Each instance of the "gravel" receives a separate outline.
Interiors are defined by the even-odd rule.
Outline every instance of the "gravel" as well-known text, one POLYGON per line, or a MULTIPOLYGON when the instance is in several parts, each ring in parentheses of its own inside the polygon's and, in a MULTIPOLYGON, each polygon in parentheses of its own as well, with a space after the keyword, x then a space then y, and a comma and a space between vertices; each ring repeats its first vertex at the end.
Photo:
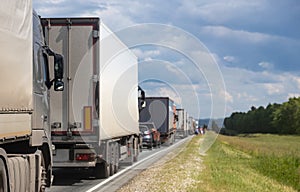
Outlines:
POLYGON ((194 185, 202 182, 197 177, 198 173, 203 170, 203 166, 201 156, 199 152, 200 145, 201 139, 194 138, 187 143, 179 148, 174 149, 174 151, 170 153, 151 167, 142 172, 128 183, 117 191, 120 192, 153 192, 157 191, 162 192, 164 191, 169 192, 184 192, 192 189, 194 185))

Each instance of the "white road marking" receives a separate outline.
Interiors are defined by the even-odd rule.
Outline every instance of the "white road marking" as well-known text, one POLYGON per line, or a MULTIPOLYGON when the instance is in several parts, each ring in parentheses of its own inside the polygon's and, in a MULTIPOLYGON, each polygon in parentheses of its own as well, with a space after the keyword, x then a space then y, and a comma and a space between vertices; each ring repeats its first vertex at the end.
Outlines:
POLYGON ((130 169, 131 169, 135 167, 145 161, 146 161, 151 158, 158 154, 167 150, 171 150, 171 149, 176 147, 178 145, 184 142, 188 138, 181 140, 173 145, 155 153, 133 164, 133 165, 126 168, 110 177, 103 181, 86 191, 87 192, 92 192, 97 189, 104 185, 115 178, 122 174, 130 169))

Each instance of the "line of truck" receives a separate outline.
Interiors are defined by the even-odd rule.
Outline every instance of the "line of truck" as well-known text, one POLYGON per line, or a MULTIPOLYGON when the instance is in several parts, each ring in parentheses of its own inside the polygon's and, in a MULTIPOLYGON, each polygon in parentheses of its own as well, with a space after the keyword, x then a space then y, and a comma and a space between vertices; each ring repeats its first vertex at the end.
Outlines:
POLYGON ((183 129, 186 137, 187 131, 193 129, 193 119, 187 120, 187 114, 182 122, 180 112, 169 97, 145 97, 145 92, 138 85, 138 59, 98 17, 81 18, 41 18, 32 8, 32 0, 3 0, 0 9, 0 43, 1 47, 0 56, 1 69, 0 76, 0 191, 18 192, 25 191, 45 191, 45 187, 50 187, 53 180, 52 169, 56 167, 62 168, 71 167, 93 169, 95 178, 105 178, 117 172, 121 163, 126 164, 131 164, 137 161, 142 143, 139 127, 139 122, 153 122, 160 133, 162 142, 169 144, 174 143, 179 121, 184 124, 183 129))

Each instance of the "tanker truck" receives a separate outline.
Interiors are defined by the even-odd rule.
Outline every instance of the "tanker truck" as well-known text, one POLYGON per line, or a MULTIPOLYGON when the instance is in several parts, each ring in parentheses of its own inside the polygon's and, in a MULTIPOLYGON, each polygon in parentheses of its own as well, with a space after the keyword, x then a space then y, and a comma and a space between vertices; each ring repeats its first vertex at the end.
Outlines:
POLYGON ((86 17, 84 18, 42 18, 42 23, 46 41, 53 48, 63 53, 65 60, 65 77, 64 79, 65 87, 64 91, 58 94, 52 92, 50 96, 51 100, 51 126, 52 142, 55 147, 53 158, 53 166, 57 168, 88 168, 93 170, 95 178, 105 178, 117 172, 121 163, 126 164, 131 164, 137 160, 139 152, 140 136, 138 124, 138 115, 139 111, 138 98, 139 94, 145 94, 138 89, 138 65, 137 58, 129 49, 98 17, 86 17))
POLYGON ((0 8, 0 63, 1 67, 0 74, 0 167, 0 191, 20 192, 25 191, 35 192, 38 191, 45 191, 45 187, 50 187, 52 179, 52 151, 50 127, 49 90, 54 83, 54 89, 53 94, 63 90, 63 57, 55 53, 45 44, 39 17, 32 9, 32 2, 21 0, 2 0, 0 8), (54 62, 54 79, 51 80, 49 68, 54 62))

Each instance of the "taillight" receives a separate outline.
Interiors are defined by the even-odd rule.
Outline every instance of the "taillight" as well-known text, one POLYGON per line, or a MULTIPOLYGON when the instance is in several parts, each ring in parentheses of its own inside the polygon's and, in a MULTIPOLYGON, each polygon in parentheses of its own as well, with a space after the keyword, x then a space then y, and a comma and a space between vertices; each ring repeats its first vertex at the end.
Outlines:
POLYGON ((93 153, 83 154, 85 153, 77 153, 76 156, 76 160, 79 161, 94 161, 95 159, 95 154, 93 153))

